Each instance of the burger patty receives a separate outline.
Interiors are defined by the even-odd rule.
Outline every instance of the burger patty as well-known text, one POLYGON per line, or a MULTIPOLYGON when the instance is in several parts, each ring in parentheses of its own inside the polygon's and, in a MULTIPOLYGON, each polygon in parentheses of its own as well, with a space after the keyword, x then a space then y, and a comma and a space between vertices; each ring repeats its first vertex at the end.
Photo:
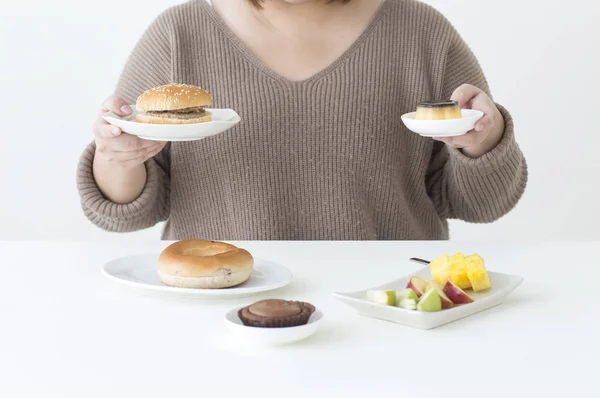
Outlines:
POLYGON ((176 119, 188 119, 200 117, 206 115, 207 113, 205 109, 201 107, 192 107, 190 108, 185 108, 177 110, 161 111, 147 111, 146 114, 157 117, 171 118, 176 119))

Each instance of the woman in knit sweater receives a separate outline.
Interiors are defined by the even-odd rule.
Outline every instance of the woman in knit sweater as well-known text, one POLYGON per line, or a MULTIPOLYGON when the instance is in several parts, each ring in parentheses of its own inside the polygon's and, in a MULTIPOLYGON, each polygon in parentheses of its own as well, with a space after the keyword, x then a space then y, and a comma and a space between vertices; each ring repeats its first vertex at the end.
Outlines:
POLYGON ((517 144, 510 112, 492 100, 488 85, 475 56, 450 23, 432 7, 413 0, 212 0, 197 0, 168 9, 150 25, 133 50, 120 77, 115 94, 106 100, 101 111, 129 115, 129 107, 144 90, 171 82, 201 86, 212 94, 215 107, 236 109, 243 121, 223 134, 198 141, 163 143, 141 140, 99 120, 94 125, 95 140, 84 150, 78 168, 78 186, 85 215, 100 228, 117 232, 135 231, 166 221, 163 239, 196 238, 230 240, 273 239, 277 240, 448 239, 448 218, 477 223, 492 222, 509 212, 522 196, 527 180, 526 162, 517 144), (460 137, 432 140, 407 131, 399 117, 412 110, 424 99, 450 99, 485 113, 472 132, 460 137))

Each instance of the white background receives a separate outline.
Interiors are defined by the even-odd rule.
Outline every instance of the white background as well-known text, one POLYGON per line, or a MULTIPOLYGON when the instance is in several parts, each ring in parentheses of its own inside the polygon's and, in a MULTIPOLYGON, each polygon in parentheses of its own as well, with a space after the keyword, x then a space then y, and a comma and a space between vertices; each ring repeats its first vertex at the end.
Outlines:
MULTIPOLYGON (((2 124, 0 130, 0 239, 124 239, 123 235, 106 233, 91 225, 82 215, 75 184, 75 169, 81 151, 91 138, 91 124, 103 99, 112 92, 126 57, 145 28, 160 12, 179 1, 137 0, 76 1, 72 0, 34 1, 3 0, 0 11, 0 109, 2 124)), ((590 0, 504 0, 500 1, 428 0, 450 19, 476 53, 489 80, 495 99, 510 109, 516 121, 518 140, 528 159, 530 179, 526 193, 516 209, 502 220, 490 225, 471 225, 460 222, 452 222, 451 238, 463 240, 563 239, 600 238, 600 229, 596 227, 600 203, 600 162, 597 155, 600 144, 600 130, 598 126, 600 53, 600 6, 590 0)), ((159 238, 160 227, 128 235, 126 239, 159 238)))

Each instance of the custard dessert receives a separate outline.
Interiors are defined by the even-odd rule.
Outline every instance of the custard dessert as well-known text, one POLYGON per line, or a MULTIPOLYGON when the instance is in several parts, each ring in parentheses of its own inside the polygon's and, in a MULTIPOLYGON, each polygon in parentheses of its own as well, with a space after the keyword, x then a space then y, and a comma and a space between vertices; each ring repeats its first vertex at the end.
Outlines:
POLYGON ((417 110, 415 118, 417 120, 443 120, 458 119, 462 118, 462 112, 456 101, 441 101, 437 102, 425 102, 421 103, 417 106, 417 110))

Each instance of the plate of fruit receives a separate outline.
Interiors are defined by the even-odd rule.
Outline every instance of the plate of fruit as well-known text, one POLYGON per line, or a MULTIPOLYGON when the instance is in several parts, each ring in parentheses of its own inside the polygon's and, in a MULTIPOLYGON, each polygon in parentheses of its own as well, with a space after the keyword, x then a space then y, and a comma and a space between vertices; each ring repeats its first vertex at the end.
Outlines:
POLYGON ((361 315, 397 323, 424 330, 435 328, 499 305, 524 281, 521 276, 487 271, 483 257, 477 254, 467 255, 457 253, 453 255, 441 255, 430 262, 416 258, 410 259, 428 265, 416 272, 385 284, 358 291, 345 293, 334 293, 335 297, 356 310, 361 315))

